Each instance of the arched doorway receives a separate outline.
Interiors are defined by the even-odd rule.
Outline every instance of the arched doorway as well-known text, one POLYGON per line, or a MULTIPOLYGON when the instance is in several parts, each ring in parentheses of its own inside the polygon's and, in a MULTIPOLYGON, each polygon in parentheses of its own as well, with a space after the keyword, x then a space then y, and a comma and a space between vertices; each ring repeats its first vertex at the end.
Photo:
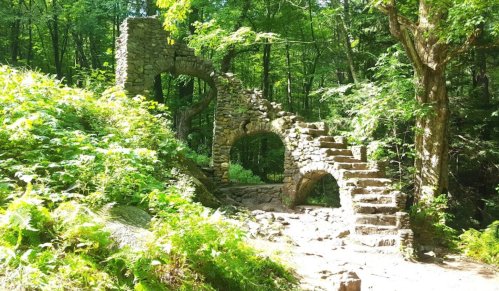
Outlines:
POLYGON ((297 186, 296 199, 296 204, 306 204, 319 205, 331 207, 342 207, 340 189, 337 181, 332 174, 325 170, 317 170, 303 174, 297 186))
POLYGON ((285 148, 279 136, 274 133, 258 133, 260 134, 246 135, 236 140, 231 147, 230 155, 229 178, 229 182, 238 184, 265 183, 269 184, 276 183, 282 183, 284 178, 284 160, 285 148))
POLYGON ((330 174, 325 174, 318 180, 314 184, 307 195, 307 204, 318 205, 330 207, 337 208, 341 207, 340 195, 339 190, 339 186, 335 178, 330 174))

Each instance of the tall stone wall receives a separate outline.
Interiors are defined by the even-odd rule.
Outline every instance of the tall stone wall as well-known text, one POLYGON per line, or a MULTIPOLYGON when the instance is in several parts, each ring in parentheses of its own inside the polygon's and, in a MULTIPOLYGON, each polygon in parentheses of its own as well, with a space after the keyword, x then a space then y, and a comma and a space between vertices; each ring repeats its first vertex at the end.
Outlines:
POLYGON ((326 124, 322 122, 308 123, 301 117, 289 112, 283 111, 281 105, 263 99, 261 91, 244 89, 240 81, 231 74, 218 74, 209 61, 195 55, 193 50, 184 45, 173 42, 162 28, 160 22, 154 18, 127 18, 121 26, 121 34, 117 41, 117 60, 116 83, 127 91, 129 95, 148 94, 156 75, 163 72, 169 72, 175 75, 185 74, 203 79, 214 89, 217 95, 214 126, 214 135, 212 153, 215 180, 219 186, 228 185, 228 178, 230 151, 235 141, 244 136, 262 133, 273 133, 279 136, 285 146, 284 179, 282 189, 283 200, 290 206, 305 202, 308 194, 314 183, 325 175, 330 174, 338 181, 342 208, 351 214, 352 231, 359 241, 371 245, 411 245, 413 232, 409 229, 407 213, 401 211, 405 205, 405 195, 393 189, 391 180, 385 178, 384 168, 376 163, 367 163, 365 147, 347 147, 345 138, 328 136, 328 129, 326 124))
POLYGON ((121 33, 116 42, 116 56, 117 60, 116 69, 116 85, 123 88, 132 96, 139 94, 148 95, 153 85, 154 77, 159 74, 164 72, 168 72, 174 75, 188 75, 200 78, 207 82, 212 88, 216 88, 215 81, 218 76, 215 69, 209 60, 205 60, 201 57, 195 56, 194 50, 183 44, 177 43, 169 37, 169 33, 164 30, 160 22, 154 17, 146 18, 126 18, 120 27, 121 33))

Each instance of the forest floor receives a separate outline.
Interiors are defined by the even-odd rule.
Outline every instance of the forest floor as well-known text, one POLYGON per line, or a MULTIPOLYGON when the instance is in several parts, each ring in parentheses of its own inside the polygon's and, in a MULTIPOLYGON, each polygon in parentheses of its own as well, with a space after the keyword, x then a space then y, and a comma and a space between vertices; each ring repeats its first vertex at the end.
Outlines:
POLYGON ((254 219, 247 219, 245 223, 253 244, 267 251, 276 253, 285 263, 293 269, 300 283, 301 290, 339 290, 334 286, 343 272, 354 271, 361 280, 362 291, 448 291, 499 291, 499 270, 493 266, 474 262, 458 254, 444 254, 442 249, 419 254, 418 259, 407 260, 394 248, 374 248, 360 245, 350 241, 343 213, 340 209, 335 209, 312 206, 299 206, 293 213, 272 205, 262 205, 253 208, 251 213, 254 219))

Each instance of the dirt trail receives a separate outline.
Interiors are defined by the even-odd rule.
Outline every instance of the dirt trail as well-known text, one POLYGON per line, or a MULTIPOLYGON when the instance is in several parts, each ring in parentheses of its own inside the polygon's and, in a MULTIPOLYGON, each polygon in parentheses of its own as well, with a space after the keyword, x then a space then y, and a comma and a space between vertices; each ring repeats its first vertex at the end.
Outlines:
POLYGON ((499 276, 497 268, 488 265, 475 263, 457 255, 448 255, 443 258, 436 256, 431 252, 412 262, 403 259, 400 253, 392 248, 388 251, 359 245, 351 241, 348 236, 346 218, 340 209, 334 209, 308 206, 298 207, 298 211, 291 213, 271 211, 275 208, 264 204, 264 209, 269 211, 256 210, 251 213, 255 216, 255 221, 248 220, 246 224, 250 234, 256 241, 265 239, 267 248, 280 252, 285 259, 295 270, 296 274, 300 281, 302 290, 335 290, 332 283, 338 278, 338 274, 348 270, 354 271, 362 281, 362 291, 384 291, 499 291, 499 276))

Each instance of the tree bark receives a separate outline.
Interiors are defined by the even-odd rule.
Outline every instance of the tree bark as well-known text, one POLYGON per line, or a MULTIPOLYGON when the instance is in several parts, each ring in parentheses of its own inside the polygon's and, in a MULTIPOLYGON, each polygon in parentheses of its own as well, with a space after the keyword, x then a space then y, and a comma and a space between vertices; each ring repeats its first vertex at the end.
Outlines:
POLYGON ((417 171, 415 178, 415 201, 416 203, 425 197, 434 197, 448 192, 448 165, 449 157, 448 153, 449 137, 449 104, 446 87, 445 67, 434 70, 426 67, 423 74, 419 78, 420 89, 416 97, 422 106, 430 106, 434 109, 428 116, 416 116, 416 126, 417 130, 415 140, 415 146, 417 154, 415 161, 415 167, 417 171))
POLYGON ((269 96, 269 91, 270 85, 269 87, 270 82, 269 79, 270 71, 271 51, 271 44, 266 43, 265 45, 264 43, 263 62, 263 74, 262 78, 263 96, 266 100, 269 96))
POLYGON ((293 112, 293 101, 291 83, 292 83, 291 68, 290 61, 289 44, 286 44, 285 48, 286 50, 286 60, 287 80, 287 87, 286 91, 287 95, 287 99, 288 107, 290 112, 293 112))
POLYGON ((426 197, 435 197, 448 191, 448 177, 449 109, 449 102, 447 94, 445 68, 450 58, 448 45, 440 41, 439 36, 433 32, 445 19, 445 15, 440 7, 435 7, 431 1, 423 0, 419 1, 419 20, 417 24, 399 14, 394 0, 377 5, 382 12, 388 15, 391 34, 400 41, 413 65, 419 84, 416 93, 416 101, 423 107, 432 108, 431 113, 416 116, 416 129, 415 146, 417 154, 415 161, 416 172, 415 177, 415 182, 414 202, 417 203, 426 197))
POLYGON ((189 135, 192 127, 192 121, 193 117, 199 114, 204 111, 204 110, 215 97, 217 92, 212 88, 199 102, 193 105, 181 110, 177 110, 176 123, 175 127, 176 129, 176 133, 177 139, 183 141, 187 141, 189 135))

